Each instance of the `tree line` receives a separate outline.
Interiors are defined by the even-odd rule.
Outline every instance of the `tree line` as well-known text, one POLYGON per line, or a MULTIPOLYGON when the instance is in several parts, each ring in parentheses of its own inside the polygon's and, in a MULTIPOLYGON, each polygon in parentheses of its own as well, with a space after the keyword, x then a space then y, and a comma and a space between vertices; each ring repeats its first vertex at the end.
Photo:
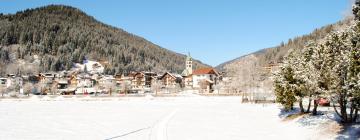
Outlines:
POLYGON ((287 109, 292 109, 295 102, 298 102, 302 113, 307 113, 311 111, 313 115, 317 114, 318 100, 321 97, 329 98, 336 113, 341 119, 345 123, 357 122, 360 103, 360 18, 360 14, 359 10, 360 4, 358 0, 353 10, 355 18, 352 25, 342 30, 330 33, 322 41, 309 41, 302 51, 292 51, 285 59, 280 71, 276 74, 274 87, 276 95, 276 101, 282 104, 287 109), (308 102, 307 108, 304 108, 303 101, 306 97, 309 101, 308 102), (312 111, 310 108, 311 104, 313 106, 312 111))

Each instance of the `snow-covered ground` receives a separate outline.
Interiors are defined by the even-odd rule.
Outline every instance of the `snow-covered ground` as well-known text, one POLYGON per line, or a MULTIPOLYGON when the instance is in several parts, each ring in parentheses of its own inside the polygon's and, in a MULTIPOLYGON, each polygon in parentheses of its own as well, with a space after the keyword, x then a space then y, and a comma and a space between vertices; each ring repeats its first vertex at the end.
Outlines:
POLYGON ((239 97, 204 97, 198 96, 168 97, 154 98, 147 96, 142 97, 102 98, 94 98, 86 97, 79 99, 58 97, 54 98, 45 97, 40 99, 34 97, 29 99, 19 100, 0 100, 0 139, 94 139, 144 140, 228 140, 251 139, 331 139, 336 138, 335 133, 327 129, 320 129, 324 124, 328 124, 332 125, 328 118, 322 117, 307 120, 306 118, 287 121, 283 121, 280 114, 279 106, 275 104, 242 104, 239 97), (315 120, 317 124, 313 123, 315 120))

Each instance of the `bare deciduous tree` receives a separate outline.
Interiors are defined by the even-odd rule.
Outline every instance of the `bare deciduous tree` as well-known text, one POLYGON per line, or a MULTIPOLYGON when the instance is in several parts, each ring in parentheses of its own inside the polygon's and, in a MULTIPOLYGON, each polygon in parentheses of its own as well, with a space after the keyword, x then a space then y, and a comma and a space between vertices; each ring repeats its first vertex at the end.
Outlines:
POLYGON ((108 90, 109 95, 112 96, 113 91, 117 90, 116 89, 116 83, 111 81, 107 81, 109 82, 105 82, 102 86, 107 90, 108 90))
POLYGON ((253 55, 249 55, 241 61, 237 62, 237 64, 228 65, 227 68, 227 74, 231 77, 230 86, 231 90, 232 89, 236 91, 234 92, 241 91, 246 98, 252 98, 247 96, 251 96, 255 93, 253 93, 258 86, 258 84, 260 80, 261 73, 259 73, 259 72, 262 67, 259 66, 257 62, 257 58, 253 55))
POLYGON ((0 90, 1 96, 3 96, 6 88, 4 87, 6 86, 0 85, 0 90))
POLYGON ((155 95, 158 95, 158 93, 161 87, 162 86, 161 81, 155 80, 151 83, 151 90, 155 92, 155 95))
POLYGON ((24 91, 25 94, 29 96, 29 93, 30 95, 32 88, 33 90, 34 85, 32 83, 26 82, 28 83, 25 83, 23 87, 24 91))

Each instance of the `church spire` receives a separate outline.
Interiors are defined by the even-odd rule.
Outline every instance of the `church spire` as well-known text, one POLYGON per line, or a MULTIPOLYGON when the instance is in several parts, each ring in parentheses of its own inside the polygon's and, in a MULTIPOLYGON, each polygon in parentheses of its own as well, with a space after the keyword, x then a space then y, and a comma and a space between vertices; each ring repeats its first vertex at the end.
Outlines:
POLYGON ((192 65, 193 67, 192 57, 190 56, 190 52, 189 52, 186 58, 185 64, 185 68, 183 72, 182 71, 182 76, 186 76, 191 75, 193 70, 192 65))
MULTIPOLYGON (((188 54, 186 58, 186 62, 188 61, 192 61, 192 58, 189 51, 188 54)), ((188 63, 186 63, 186 64, 187 64, 188 63)))

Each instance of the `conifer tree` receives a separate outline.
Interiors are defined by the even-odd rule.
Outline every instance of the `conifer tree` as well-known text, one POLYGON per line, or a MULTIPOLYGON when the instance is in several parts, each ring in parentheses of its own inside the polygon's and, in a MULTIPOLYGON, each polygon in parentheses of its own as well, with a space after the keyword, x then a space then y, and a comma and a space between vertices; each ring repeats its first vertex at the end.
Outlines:
MULTIPOLYGON (((291 61, 286 61, 284 65, 282 66, 280 71, 276 74, 275 79, 275 86, 276 102, 280 103, 281 104, 285 107, 285 110, 292 110, 295 102, 296 102, 296 96, 295 98, 296 91, 294 85, 296 81, 294 78, 294 71, 292 66, 294 66, 289 62, 291 61)), ((289 58, 294 57, 291 55, 287 57, 289 58)))

